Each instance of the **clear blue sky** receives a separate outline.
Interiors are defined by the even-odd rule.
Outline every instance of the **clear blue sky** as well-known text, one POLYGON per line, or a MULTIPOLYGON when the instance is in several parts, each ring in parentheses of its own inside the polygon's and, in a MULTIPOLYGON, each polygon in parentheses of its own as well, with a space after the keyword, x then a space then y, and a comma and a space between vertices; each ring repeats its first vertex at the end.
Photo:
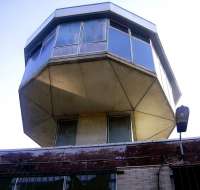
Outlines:
MULTIPOLYGON (((24 60, 23 49, 27 39, 36 29, 55 9, 69 6, 94 3, 104 1, 85 0, 17 0, 0 0, 0 21, 1 25, 0 32, 0 149, 7 148, 38 147, 35 143, 23 134, 20 108, 18 94, 18 89, 24 70, 24 60)), ((168 58, 173 69, 183 94, 179 104, 184 104, 189 106, 191 111, 189 124, 187 133, 183 136, 190 137, 200 136, 200 127, 198 123, 200 103, 199 99, 200 95, 200 62, 199 60, 200 50, 199 46, 200 42, 200 26, 199 22, 200 14, 199 8, 200 4, 199 0, 165 0, 113 0, 111 1, 155 23, 157 26, 160 37, 168 58)), ((170 138, 178 137, 174 131, 170 138)))

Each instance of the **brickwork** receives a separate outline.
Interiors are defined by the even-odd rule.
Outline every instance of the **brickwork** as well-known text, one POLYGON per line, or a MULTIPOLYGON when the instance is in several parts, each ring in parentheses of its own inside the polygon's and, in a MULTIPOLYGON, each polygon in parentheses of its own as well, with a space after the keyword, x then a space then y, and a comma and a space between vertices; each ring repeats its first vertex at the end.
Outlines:
MULTIPOLYGON (((124 171, 124 174, 118 174, 117 177, 117 190, 157 190, 158 188, 158 178, 159 166, 155 167, 132 167, 124 169, 119 169, 124 171)), ((174 190, 172 178, 171 180, 171 169, 166 166, 162 166, 160 170, 160 181, 160 190, 174 190)))

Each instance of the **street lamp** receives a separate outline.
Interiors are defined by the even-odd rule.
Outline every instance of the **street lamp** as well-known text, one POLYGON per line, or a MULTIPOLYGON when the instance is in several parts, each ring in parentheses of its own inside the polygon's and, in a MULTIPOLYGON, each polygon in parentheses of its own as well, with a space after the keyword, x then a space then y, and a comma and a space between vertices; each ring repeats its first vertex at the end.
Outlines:
POLYGON ((181 159, 183 159, 184 153, 182 144, 181 135, 182 132, 186 132, 187 128, 188 121, 189 117, 189 108, 185 106, 181 105, 183 106, 178 107, 176 110, 176 116, 175 114, 176 120, 177 131, 180 135, 180 145, 181 155, 181 159))

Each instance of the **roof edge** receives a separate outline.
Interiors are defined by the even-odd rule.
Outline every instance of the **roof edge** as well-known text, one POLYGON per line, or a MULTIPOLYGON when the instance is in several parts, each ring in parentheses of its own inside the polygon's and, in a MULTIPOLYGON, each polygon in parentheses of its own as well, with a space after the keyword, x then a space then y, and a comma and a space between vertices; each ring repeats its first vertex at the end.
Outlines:
POLYGON ((170 65, 167 57, 158 34, 159 33, 155 33, 152 37, 151 39, 152 39, 155 50, 158 56, 159 56, 160 62, 166 73, 168 79, 172 87, 172 91, 175 103, 177 104, 182 94, 180 88, 176 79, 173 71, 170 65))
POLYGON ((131 12, 117 5, 110 2, 102 2, 104 3, 89 4, 85 5, 75 6, 64 8, 57 9, 46 19, 44 21, 38 28, 28 39, 26 43, 25 48, 30 45, 33 40, 42 33, 43 30, 55 20, 59 19, 59 18, 75 16, 79 16, 87 14, 95 14, 97 15, 103 12, 111 12, 124 18, 147 29, 154 33, 156 33, 157 32, 155 24, 131 12))

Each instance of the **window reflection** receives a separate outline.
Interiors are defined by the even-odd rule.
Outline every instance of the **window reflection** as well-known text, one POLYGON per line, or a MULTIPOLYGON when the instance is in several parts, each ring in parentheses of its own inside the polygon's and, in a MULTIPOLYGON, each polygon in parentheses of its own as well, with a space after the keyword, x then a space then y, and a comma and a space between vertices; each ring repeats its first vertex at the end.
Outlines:
POLYGON ((43 45, 41 51, 40 57, 41 65, 46 64, 49 59, 51 55, 51 53, 53 50, 54 36, 51 37, 43 43, 43 45))
MULTIPOLYGON (((107 24, 108 19, 97 19, 93 20, 78 22, 61 24, 58 31, 56 44, 53 53, 54 57, 68 56, 72 56, 81 54, 85 54, 97 52, 101 52, 108 51, 114 55, 127 61, 135 64, 141 66, 150 71, 155 71, 154 66, 151 49, 149 37, 145 35, 145 33, 136 29, 132 31, 132 37, 129 33, 130 29, 116 22, 111 20, 108 32, 108 42, 107 39, 107 24)), ((34 62, 39 61, 38 65, 43 65, 43 63, 47 62, 51 54, 51 50, 53 47, 53 37, 44 43, 41 50, 36 48, 35 52, 32 53, 32 57, 29 57, 28 64, 34 62)))
POLYGON ((82 42, 85 43, 90 43, 94 42, 105 41, 106 39, 106 20, 104 19, 98 19, 100 20, 95 20, 87 21, 83 23, 83 32, 82 36, 83 36, 82 42))
POLYGON ((131 62, 131 48, 129 35, 126 33, 112 27, 110 27, 109 32, 109 39, 108 50, 112 53, 118 56, 131 62))
POLYGON ((59 31, 57 39, 56 46, 61 46, 68 45, 77 44, 79 43, 80 27, 81 23, 80 22, 76 22, 74 23, 69 23, 60 25, 59 31))
POLYGON ((131 37, 132 45, 133 62, 135 64, 137 64, 144 67, 145 68, 151 71, 154 71, 154 65, 153 61, 152 52, 150 44, 140 39, 135 37, 131 37))

